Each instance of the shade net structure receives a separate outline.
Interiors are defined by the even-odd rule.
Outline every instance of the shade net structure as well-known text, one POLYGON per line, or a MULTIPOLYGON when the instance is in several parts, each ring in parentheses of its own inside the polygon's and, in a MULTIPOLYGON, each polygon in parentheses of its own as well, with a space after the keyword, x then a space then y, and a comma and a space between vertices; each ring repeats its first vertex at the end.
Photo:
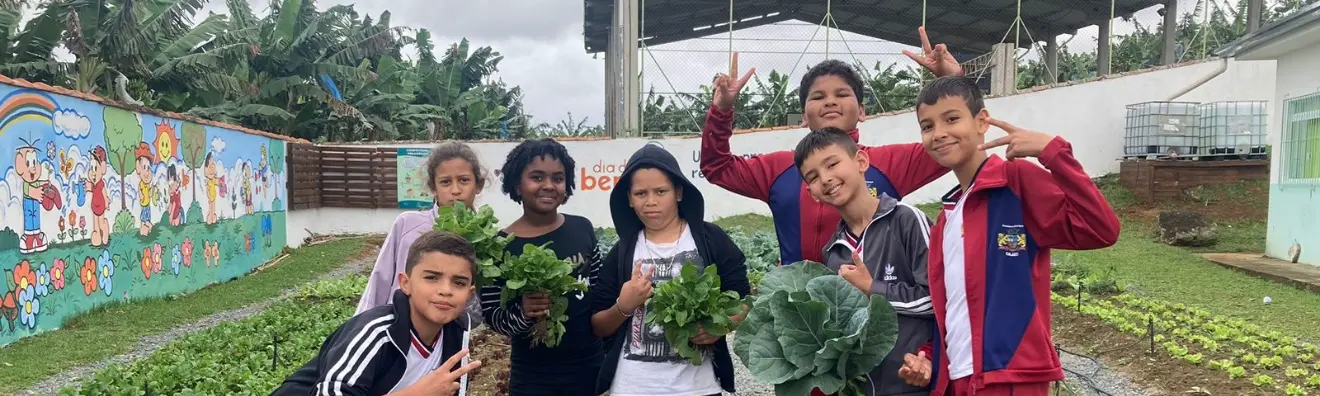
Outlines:
MULTIPOLYGON (((1010 56, 1016 60, 1009 84, 1016 89, 1094 77, 1100 73, 1097 36, 1102 24, 1111 32, 1107 68, 1112 74, 1165 64, 1163 29, 1166 0, 816 0, 794 1, 746 0, 637 0, 641 122, 643 131, 651 135, 686 134, 698 131, 710 100, 709 85, 716 74, 727 70, 729 54, 738 51, 743 68, 757 67, 757 76, 745 89, 735 127, 746 128, 794 125, 801 119, 797 84, 807 69, 825 59, 838 59, 854 65, 866 81, 866 113, 874 114, 910 108, 921 83, 932 78, 901 52, 919 49, 918 26, 925 26, 933 43, 945 43, 971 76, 990 92, 991 51, 997 43, 1016 43, 1010 56)), ((1177 31, 1174 62, 1203 58, 1219 46, 1245 34, 1246 0, 1177 0, 1175 7, 1177 31)), ((585 0, 584 45, 589 54, 607 50, 613 32, 615 0, 585 0)), ((1266 0, 1264 22, 1290 10, 1289 0, 1266 0)))

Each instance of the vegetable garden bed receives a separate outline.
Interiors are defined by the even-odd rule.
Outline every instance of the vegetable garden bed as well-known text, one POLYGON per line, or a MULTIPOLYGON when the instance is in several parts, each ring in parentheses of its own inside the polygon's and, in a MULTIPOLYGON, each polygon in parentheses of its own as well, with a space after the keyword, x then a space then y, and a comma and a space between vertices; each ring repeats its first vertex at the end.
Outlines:
MULTIPOLYGON (((1052 297, 1062 321, 1078 316, 1102 322, 1112 329, 1124 334, 1127 342, 1110 341, 1108 346, 1127 345, 1128 350, 1145 351, 1136 354, 1152 358, 1168 358, 1167 364, 1178 364, 1198 367, 1205 372, 1191 374, 1212 378, 1201 387, 1219 383, 1243 393, 1302 395, 1320 393, 1320 347, 1311 340, 1302 339, 1241 320, 1211 314, 1205 310, 1148 299, 1130 294, 1121 294, 1111 297, 1098 297, 1082 293, 1080 311, 1076 292, 1071 295, 1054 293, 1052 297)), ((1221 394, 1229 389, 1212 389, 1221 394)), ((1176 378, 1157 378, 1163 382, 1176 378)), ((1168 389, 1173 392, 1186 389, 1168 389)))

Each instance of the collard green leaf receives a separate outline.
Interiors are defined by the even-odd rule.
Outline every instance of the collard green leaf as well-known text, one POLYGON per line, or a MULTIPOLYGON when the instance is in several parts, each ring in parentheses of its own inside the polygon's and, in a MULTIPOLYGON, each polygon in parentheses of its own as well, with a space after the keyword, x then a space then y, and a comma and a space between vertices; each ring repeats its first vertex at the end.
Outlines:
POLYGON ((897 322, 893 309, 884 298, 872 298, 817 263, 804 262, 774 269, 768 273, 759 289, 761 294, 734 338, 734 350, 756 378, 776 386, 776 394, 783 396, 809 394, 813 387, 828 393, 856 391, 868 372, 876 367, 892 348, 897 337, 897 322))
POLYGON ((758 286, 758 292, 763 296, 769 295, 781 290, 792 292, 805 290, 807 282, 817 277, 835 275, 835 272, 821 264, 807 261, 803 261, 794 264, 777 268, 768 273, 758 286))

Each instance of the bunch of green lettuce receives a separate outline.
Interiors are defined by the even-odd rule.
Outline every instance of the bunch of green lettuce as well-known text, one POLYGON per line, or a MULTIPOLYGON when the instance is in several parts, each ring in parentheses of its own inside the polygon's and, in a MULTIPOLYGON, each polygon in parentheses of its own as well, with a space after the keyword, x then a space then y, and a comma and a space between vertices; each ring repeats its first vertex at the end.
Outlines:
POLYGON ((504 250, 512 236, 499 236, 498 220, 493 209, 487 204, 476 210, 469 210, 463 202, 459 201, 450 206, 438 206, 434 230, 452 232, 462 237, 473 245, 478 262, 477 287, 492 285, 494 279, 501 276, 500 264, 506 259, 507 254, 504 250))
POLYGON ((827 394, 862 395, 861 385, 870 371, 877 367, 894 346, 898 331, 896 314, 884 297, 870 298, 834 272, 819 263, 803 261, 771 270, 759 285, 759 294, 751 310, 733 338, 733 349, 754 376, 763 382, 774 384, 777 396, 791 396, 809 395, 814 387, 827 394))
POLYGON ((688 341, 703 329, 712 336, 721 337, 727 335, 735 325, 729 318, 742 313, 745 304, 735 291, 721 291, 721 281, 715 266, 707 266, 702 273, 693 264, 685 264, 678 276, 657 286, 648 303, 652 311, 646 317, 647 324, 662 326, 668 342, 675 347, 678 356, 688 359, 694 365, 701 365, 703 350, 695 347, 688 341))
POLYGON ((549 315, 538 319, 533 336, 533 344, 540 344, 552 347, 557 346, 566 331, 565 322, 569 319, 566 313, 569 301, 565 295, 574 292, 586 292, 588 285, 572 275, 575 265, 567 260, 559 259, 555 252, 547 247, 550 243, 539 246, 527 243, 520 255, 506 259, 501 269, 505 284, 500 294, 501 307, 507 307, 508 300, 523 293, 542 292, 551 297, 551 306, 549 315))

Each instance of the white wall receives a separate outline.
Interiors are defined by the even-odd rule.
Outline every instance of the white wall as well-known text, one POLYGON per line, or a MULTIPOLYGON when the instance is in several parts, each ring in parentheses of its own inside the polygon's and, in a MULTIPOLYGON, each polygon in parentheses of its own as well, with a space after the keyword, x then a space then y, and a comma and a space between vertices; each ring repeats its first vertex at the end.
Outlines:
MULTIPOLYGON (((1133 103, 1164 100, 1216 71, 1221 63, 1213 61, 987 100, 987 107, 993 116, 1022 127, 1062 136, 1072 142, 1078 157, 1090 173, 1095 176, 1116 172, 1123 149, 1125 105, 1133 103)), ((561 211, 587 217, 598 226, 612 226, 608 205, 608 190, 599 186, 602 177, 610 187, 629 156, 648 141, 641 139, 563 142, 578 164, 574 173, 578 188, 561 211)), ((313 211, 290 212, 288 225, 290 246, 297 246, 307 235, 307 230, 320 234, 358 232, 387 232, 393 219, 401 210, 323 208, 313 211)), ((1224 73, 1177 100, 1188 101, 1269 100, 1274 98, 1274 61, 1230 62, 1224 73)), ((751 212, 768 213, 766 205, 728 192, 710 184, 700 177, 698 160, 699 138, 662 140, 662 144, 677 157, 684 171, 690 175, 706 198, 708 219, 751 212)), ((866 119, 860 126, 863 145, 871 145, 918 142, 919 133, 913 112, 866 119)), ((805 133, 805 129, 736 134, 731 143, 735 153, 748 154, 791 149, 805 133)), ((501 194, 497 179, 480 194, 477 205, 490 204, 506 224, 520 216, 521 207, 501 194)), ((503 163, 508 152, 516 143, 472 143, 491 174, 503 163)), ((919 203, 935 201, 957 183, 950 174, 904 198, 906 202, 919 203)), ((997 137, 1003 132, 991 131, 989 138, 997 137)), ((409 147, 424 147, 428 145, 405 145, 409 147)))

